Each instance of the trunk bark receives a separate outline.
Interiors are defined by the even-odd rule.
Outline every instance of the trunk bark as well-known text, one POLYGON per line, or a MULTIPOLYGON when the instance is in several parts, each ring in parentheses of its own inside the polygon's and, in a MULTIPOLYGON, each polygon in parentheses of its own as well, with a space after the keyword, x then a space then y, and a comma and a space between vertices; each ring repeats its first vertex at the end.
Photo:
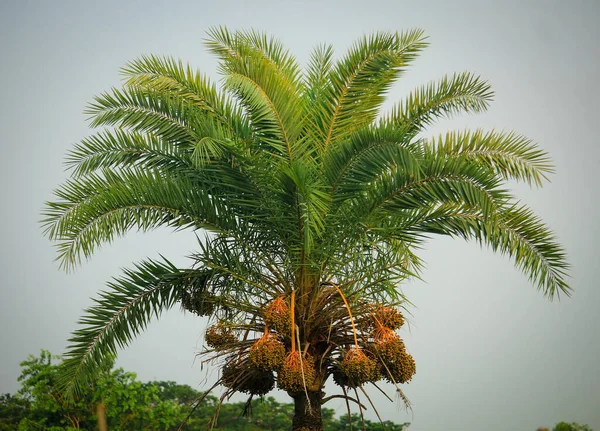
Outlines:
POLYGON ((292 431, 324 431, 322 420, 321 401, 324 394, 322 391, 308 391, 308 399, 304 392, 297 394, 293 397, 295 408, 292 426, 292 431))
POLYGON ((107 431, 106 413, 106 409, 103 400, 98 404, 97 405, 97 409, 98 427, 99 431, 107 431))

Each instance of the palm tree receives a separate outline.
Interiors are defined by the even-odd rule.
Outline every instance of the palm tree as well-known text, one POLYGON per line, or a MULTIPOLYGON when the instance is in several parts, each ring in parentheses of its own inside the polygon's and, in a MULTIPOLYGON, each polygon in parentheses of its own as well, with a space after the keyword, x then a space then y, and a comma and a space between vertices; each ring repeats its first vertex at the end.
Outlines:
POLYGON ((92 125, 103 129, 80 142, 67 156, 72 178, 56 191, 56 201, 47 203, 44 217, 45 235, 58 242, 58 261, 68 271, 102 244, 133 229, 148 230, 163 226, 196 231, 200 242, 188 268, 178 268, 166 259, 143 261, 114 280, 87 311, 73 335, 65 364, 64 385, 76 395, 107 355, 128 344, 154 316, 176 305, 212 320, 206 333, 204 357, 220 366, 219 384, 225 387, 224 397, 238 391, 260 397, 278 385, 295 401, 294 430, 322 430, 321 404, 336 396, 361 409, 370 398, 364 387, 384 379, 399 388, 415 374, 415 363, 397 332, 405 320, 401 312, 408 303, 397 286, 409 277, 419 275, 420 263, 416 251, 434 234, 473 239, 513 258, 514 262, 548 298, 570 293, 565 255, 551 232, 533 212, 514 198, 504 184, 511 179, 539 187, 553 168, 546 153, 530 140, 513 132, 454 131, 430 140, 421 133, 434 121, 460 113, 484 111, 494 95, 487 82, 470 73, 457 73, 417 89, 385 115, 379 112, 386 93, 427 44, 422 31, 379 33, 358 40, 343 58, 335 61, 332 46, 317 46, 304 72, 280 42, 261 33, 214 28, 208 33, 207 48, 219 58, 223 90, 218 90, 206 77, 174 59, 146 55, 124 66, 124 87, 99 95, 87 109, 92 125), (325 397, 323 388, 330 375, 342 392, 325 397))

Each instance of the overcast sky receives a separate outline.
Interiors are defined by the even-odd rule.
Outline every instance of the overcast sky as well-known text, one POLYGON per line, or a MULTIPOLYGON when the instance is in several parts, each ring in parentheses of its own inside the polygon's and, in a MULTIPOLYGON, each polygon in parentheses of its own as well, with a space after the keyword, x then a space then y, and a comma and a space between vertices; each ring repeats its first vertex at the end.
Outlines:
MULTIPOLYGON (((600 9, 598 1, 374 1, 170 1, 46 1, 2 0, 0 7, 0 49, 1 69, 0 128, 2 199, 1 213, 0 394, 18 390, 19 361, 42 348, 61 354, 80 314, 107 280, 132 262, 161 253, 184 266, 196 242, 193 232, 172 233, 165 229, 144 235, 134 233, 103 248, 93 259, 69 275, 59 271, 52 244, 43 237, 38 223, 43 202, 52 198, 51 191, 66 178, 62 159, 72 145, 91 132, 81 111, 94 95, 120 84, 119 68, 127 61, 144 54, 166 54, 183 59, 215 78, 216 63, 201 44, 207 28, 216 25, 264 30, 279 37, 304 64, 313 45, 330 41, 339 55, 359 36, 375 30, 425 29, 431 44, 389 95, 396 100, 416 86, 456 71, 473 71, 491 81, 497 97, 487 114, 462 117, 437 124, 431 135, 450 129, 475 128, 513 130, 532 138, 551 154, 557 168, 550 184, 534 190, 514 185, 520 197, 544 218, 567 249, 572 267, 573 297, 549 303, 506 258, 469 243, 434 238, 422 255, 427 264, 423 282, 410 282, 402 290, 415 304, 410 328, 402 333, 417 363, 417 376, 404 388, 414 407, 410 414, 374 393, 384 419, 413 423, 411 430, 531 430, 563 421, 578 421, 600 431, 600 302, 598 252, 600 242, 598 177, 600 162, 598 139, 599 107, 600 9)), ((201 390, 212 377, 194 359, 202 344, 203 321, 173 309, 119 356, 118 364, 137 373, 141 379, 175 380, 201 390)), ((343 413, 342 401, 327 405, 343 413)))

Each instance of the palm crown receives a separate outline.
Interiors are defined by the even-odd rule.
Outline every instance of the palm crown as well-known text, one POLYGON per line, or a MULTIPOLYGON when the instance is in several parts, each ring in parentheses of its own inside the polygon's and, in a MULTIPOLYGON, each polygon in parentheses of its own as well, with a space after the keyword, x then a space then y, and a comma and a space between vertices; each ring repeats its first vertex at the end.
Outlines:
POLYGON ((530 140, 515 133, 455 131, 431 140, 421 133, 438 118, 485 110, 494 95, 487 82, 469 73, 457 73, 417 89, 385 115, 379 111, 387 91, 427 44, 422 32, 378 33, 358 40, 343 58, 335 60, 330 45, 316 47, 304 72, 278 41, 259 33, 216 28, 209 32, 207 48, 219 58, 223 91, 218 90, 206 77, 174 59, 150 56, 133 61, 124 67, 125 85, 97 97, 87 110, 93 126, 106 128, 83 140, 67 156, 73 177, 55 192, 58 199, 47 204, 44 222, 47 236, 57 241, 60 264, 67 269, 92 254, 96 247, 133 228, 145 230, 163 226, 205 231, 190 268, 179 269, 167 260, 145 260, 114 281, 87 312, 71 341, 64 374, 67 387, 78 392, 106 355, 127 344, 156 314, 179 303, 183 308, 215 320, 206 333, 207 353, 223 365, 220 381, 227 389, 262 396, 277 384, 297 401, 295 428, 318 429, 318 419, 302 402, 323 402, 322 386, 331 374, 348 400, 361 402, 346 392, 383 378, 397 385, 409 381, 416 368, 396 331, 401 325, 404 299, 397 286, 405 279, 419 273, 420 263, 415 251, 432 233, 474 239, 512 257, 516 265, 549 297, 569 293, 564 252, 540 219, 511 195, 504 182, 511 179, 539 186, 553 170, 547 155, 530 140))

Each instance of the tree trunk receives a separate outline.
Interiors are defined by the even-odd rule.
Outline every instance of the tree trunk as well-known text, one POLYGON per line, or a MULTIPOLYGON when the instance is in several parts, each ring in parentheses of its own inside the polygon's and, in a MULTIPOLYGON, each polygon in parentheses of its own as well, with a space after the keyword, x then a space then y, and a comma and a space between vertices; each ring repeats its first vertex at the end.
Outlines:
POLYGON ((293 397, 295 408, 292 426, 292 431, 323 431, 322 415, 321 408, 321 401, 324 395, 322 391, 315 392, 313 391, 308 391, 308 396, 303 392, 297 394, 293 397))
POLYGON ((102 398, 102 401, 98 404, 97 405, 97 409, 98 427, 99 431, 107 431, 106 413, 106 409, 102 398))

